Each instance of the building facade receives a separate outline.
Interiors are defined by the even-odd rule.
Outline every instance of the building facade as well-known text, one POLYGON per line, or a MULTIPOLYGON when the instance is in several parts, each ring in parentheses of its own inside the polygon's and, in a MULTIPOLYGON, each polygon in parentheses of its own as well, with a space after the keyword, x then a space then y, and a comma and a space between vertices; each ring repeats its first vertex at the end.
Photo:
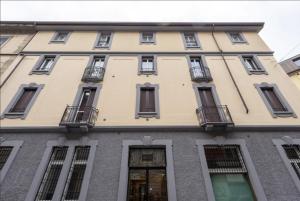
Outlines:
POLYGON ((300 199, 300 92, 276 62, 271 51, 258 34, 264 23, 130 23, 58 22, 2 22, 1 26, 6 27, 21 24, 31 26, 35 33, 30 41, 21 52, 22 60, 7 68, 14 68, 1 87, 1 182, 1 199, 7 201, 25 200, 140 201, 231 201, 239 200, 276 201, 296 201, 300 199))
POLYGON ((280 63, 280 64, 284 70, 289 76, 299 89, 300 89, 300 54, 299 54, 281 62, 280 63))

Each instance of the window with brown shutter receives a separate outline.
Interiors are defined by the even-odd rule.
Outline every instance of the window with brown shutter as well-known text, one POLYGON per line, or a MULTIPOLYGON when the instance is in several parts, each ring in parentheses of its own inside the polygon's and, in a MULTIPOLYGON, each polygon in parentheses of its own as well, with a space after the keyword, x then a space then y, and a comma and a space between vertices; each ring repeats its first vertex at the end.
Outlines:
POLYGON ((151 117, 159 118, 159 106, 158 99, 159 101, 158 94, 158 86, 159 85, 155 84, 146 83, 142 85, 138 84, 137 87, 136 105, 136 109, 135 118, 144 117, 148 118, 151 117))
POLYGON ((153 88, 141 88, 140 97, 140 112, 155 112, 155 89, 153 88))
POLYGON ((274 111, 287 111, 287 110, 281 102, 278 97, 274 91, 274 89, 270 87, 266 88, 262 88, 262 91, 268 102, 274 111))
POLYGON ((25 112, 26 109, 28 105, 32 99, 37 90, 37 88, 24 88, 22 95, 20 97, 13 107, 11 108, 9 112, 14 113, 21 113, 25 112))

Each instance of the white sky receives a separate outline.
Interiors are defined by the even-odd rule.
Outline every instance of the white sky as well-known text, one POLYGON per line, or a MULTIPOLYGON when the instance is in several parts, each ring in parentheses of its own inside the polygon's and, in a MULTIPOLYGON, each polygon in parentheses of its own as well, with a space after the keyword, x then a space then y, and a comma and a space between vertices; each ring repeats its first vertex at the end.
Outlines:
POLYGON ((262 1, 258 2, 236 1, 231 2, 221 1, 222 2, 214 1, 209 2, 201 1, 167 1, 163 2, 155 1, 103 1, 99 2, 95 1, 55 1, 1 1, 1 20, 32 21, 130 21, 138 21, 173 22, 177 21, 196 22, 265 22, 265 27, 260 33, 261 36, 273 51, 275 51, 275 56, 278 61, 285 59, 300 53, 300 2, 295 1, 291 2, 283 1, 262 1))

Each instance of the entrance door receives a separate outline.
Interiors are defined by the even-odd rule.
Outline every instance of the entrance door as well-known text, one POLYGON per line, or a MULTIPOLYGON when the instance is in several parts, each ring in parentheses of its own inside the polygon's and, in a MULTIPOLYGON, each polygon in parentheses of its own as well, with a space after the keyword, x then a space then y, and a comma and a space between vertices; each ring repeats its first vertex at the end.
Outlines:
POLYGON ((218 108, 215 101, 211 88, 200 88, 198 89, 200 98, 201 101, 203 114, 206 122, 220 122, 221 120, 218 108))
POLYGON ((130 148, 129 157, 129 165, 128 188, 128 194, 127 201, 168 201, 167 192, 166 164, 165 155, 165 148, 130 148))
POLYGON ((82 93, 78 107, 78 108, 75 119, 76 122, 85 122, 89 119, 92 109, 94 99, 95 95, 96 89, 84 89, 82 93))

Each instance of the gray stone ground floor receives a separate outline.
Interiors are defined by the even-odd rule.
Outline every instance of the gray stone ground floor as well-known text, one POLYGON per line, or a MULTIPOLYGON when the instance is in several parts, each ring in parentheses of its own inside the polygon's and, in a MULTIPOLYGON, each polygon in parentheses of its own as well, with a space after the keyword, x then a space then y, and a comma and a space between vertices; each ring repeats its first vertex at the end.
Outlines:
MULTIPOLYGON (((154 140, 161 139, 171 140, 173 156, 175 181, 177 201, 207 201, 208 199, 196 141, 200 139, 211 139, 215 137, 214 135, 209 133, 189 131, 185 132, 164 131, 158 132, 125 132, 106 132, 92 133, 84 134, 91 140, 97 140, 98 142, 93 163, 93 167, 88 187, 86 201, 117 201, 118 195, 120 172, 122 153, 122 142, 125 140, 142 140, 144 136, 151 136, 154 140)), ((300 193, 287 168, 272 141, 274 139, 279 139, 284 136, 289 136, 295 139, 300 139, 300 132, 277 132, 230 132, 225 134, 226 139, 244 139, 248 150, 264 192, 268 201, 300 201, 300 193)), ((23 143, 12 163, 1 185, 1 201, 24 201, 31 185, 46 148, 47 142, 51 140, 57 140, 61 137, 66 137, 65 133, 44 133, 2 133, 1 135, 6 141, 13 140, 21 140, 23 143)), ((68 134, 68 139, 73 134, 68 134)))

